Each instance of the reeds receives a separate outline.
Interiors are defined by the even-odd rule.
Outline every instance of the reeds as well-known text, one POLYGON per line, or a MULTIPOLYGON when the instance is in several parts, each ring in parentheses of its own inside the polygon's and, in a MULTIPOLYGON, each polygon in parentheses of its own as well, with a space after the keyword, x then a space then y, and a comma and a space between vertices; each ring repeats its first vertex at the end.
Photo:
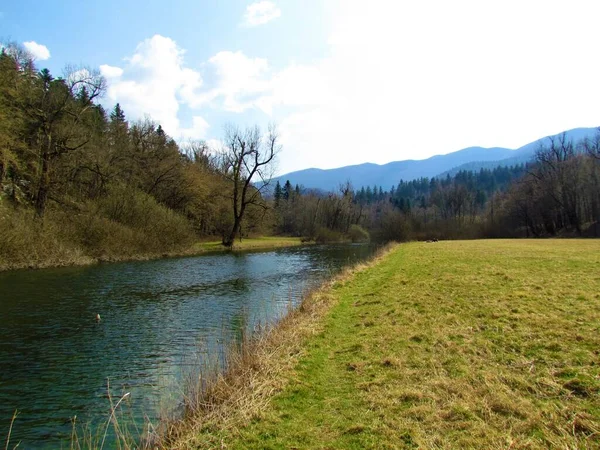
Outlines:
POLYGON ((110 382, 107 382, 107 390, 110 407, 108 418, 100 424, 95 426, 88 423, 79 426, 76 415, 72 420, 72 429, 69 444, 70 450, 94 449, 101 450, 105 448, 116 448, 120 450, 139 449, 152 449, 156 440, 154 430, 149 418, 145 417, 143 430, 139 429, 133 417, 127 417, 126 413, 131 413, 130 409, 122 408, 123 404, 130 398, 131 392, 124 392, 115 403, 110 386, 110 382))
MULTIPOLYGON (((16 409, 12 416, 7 436, 5 446, 5 450, 8 450, 10 445, 12 430, 15 420, 18 415, 18 411, 16 409)), ((18 444, 13 448, 15 448, 20 444, 18 444)))

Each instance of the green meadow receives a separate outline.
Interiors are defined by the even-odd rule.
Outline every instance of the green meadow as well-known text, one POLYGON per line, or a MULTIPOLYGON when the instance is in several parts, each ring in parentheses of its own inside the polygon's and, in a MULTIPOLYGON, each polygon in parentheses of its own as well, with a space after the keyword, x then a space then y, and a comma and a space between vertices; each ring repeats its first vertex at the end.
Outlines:
MULTIPOLYGON (((345 276, 326 289, 328 307, 317 309, 320 317, 307 319, 316 323, 310 333, 300 333, 298 348, 268 355, 280 359, 281 370, 272 370, 276 362, 269 362, 267 395, 249 387, 217 415, 196 418, 193 432, 178 444, 193 447, 222 445, 234 448, 600 448, 600 240, 482 240, 400 244, 368 267, 345 276), (265 395, 259 407, 244 409, 258 395, 265 395)), ((247 377, 249 371, 237 371, 247 377)))

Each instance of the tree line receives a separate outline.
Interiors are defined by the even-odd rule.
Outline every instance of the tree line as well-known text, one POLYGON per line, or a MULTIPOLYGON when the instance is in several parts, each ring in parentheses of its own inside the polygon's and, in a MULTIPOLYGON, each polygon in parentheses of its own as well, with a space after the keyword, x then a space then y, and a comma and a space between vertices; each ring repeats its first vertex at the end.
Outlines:
POLYGON ((532 162, 508 167, 499 166, 493 169, 461 170, 453 176, 426 178, 400 182, 386 191, 380 186, 367 186, 354 191, 349 183, 340 186, 338 192, 325 195, 293 186, 288 180, 282 187, 278 182, 274 189, 274 201, 278 220, 276 227, 278 232, 320 239, 345 238, 352 239, 368 236, 376 240, 443 239, 505 237, 523 237, 600 235, 600 130, 595 138, 576 143, 567 140, 566 135, 552 138, 541 144, 532 162))
POLYGON ((570 231, 576 235, 582 235, 585 231, 588 235, 599 236, 600 214, 600 132, 592 139, 586 139, 577 143, 567 140, 565 135, 549 138, 547 143, 539 148, 536 154, 535 165, 505 193, 498 196, 498 200, 503 205, 505 226, 510 226, 529 236, 551 236, 570 231))

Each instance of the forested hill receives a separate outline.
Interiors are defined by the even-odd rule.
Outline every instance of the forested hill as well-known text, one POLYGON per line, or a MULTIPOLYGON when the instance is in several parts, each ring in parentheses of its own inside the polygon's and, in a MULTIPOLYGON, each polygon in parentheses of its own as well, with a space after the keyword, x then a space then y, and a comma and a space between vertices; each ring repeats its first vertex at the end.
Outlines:
MULTIPOLYGON (((277 178, 282 185, 288 179, 293 185, 297 184, 306 188, 319 189, 325 191, 336 190, 340 185, 350 181, 355 188, 377 185, 387 189, 398 184, 402 180, 408 181, 425 177, 444 177, 448 174, 453 175, 462 170, 478 170, 482 168, 492 169, 498 166, 512 166, 531 161, 540 144, 545 142, 548 138, 543 138, 514 150, 500 147, 489 148, 471 147, 444 155, 439 155, 423 160, 408 160, 391 162, 383 165, 368 163, 325 170, 313 168, 292 172, 277 178)), ((577 128, 566 132, 567 139, 577 142, 585 138, 592 138, 596 133, 597 128, 577 128)))
MULTIPOLYGON (((30 54, 18 44, 8 43, 0 47, 0 268, 34 267, 84 263, 88 261, 147 257, 186 251, 200 238, 224 238, 233 228, 232 194, 235 184, 232 180, 232 164, 243 164, 248 156, 232 161, 227 153, 220 158, 210 151, 204 142, 194 142, 181 146, 165 132, 160 124, 150 120, 130 121, 119 103, 107 111, 97 102, 106 88, 106 80, 95 69, 77 68, 59 78, 46 69, 38 70, 30 54)), ((254 203, 245 206, 243 233, 268 234, 272 231, 272 218, 265 214, 266 204, 253 186, 246 190, 254 203)), ((254 139, 253 148, 257 154, 262 138, 257 128, 240 134, 240 139, 254 139)), ((241 169, 234 172, 242 177, 247 174, 241 169)))
MULTIPOLYGON (((530 162, 534 159, 536 151, 540 149, 540 144, 544 145, 548 143, 548 137, 533 142, 513 151, 508 158, 502 160, 492 161, 484 161, 482 160, 469 162, 455 167, 436 176, 441 179, 448 175, 452 176, 462 171, 477 171, 481 169, 493 169, 497 167, 508 167, 525 163, 530 162)), ((577 128, 565 132, 565 135, 569 141, 576 143, 588 139, 592 139, 597 132, 597 128, 577 128)))
MULTIPOLYGON (((533 168, 533 164, 529 163, 506 167, 499 166, 493 169, 479 169, 478 171, 462 170, 451 176, 449 174, 444 177, 430 178, 424 177, 408 181, 402 181, 388 191, 377 185, 364 187, 355 192, 355 199, 358 203, 368 205, 386 199, 403 211, 407 212, 415 208, 425 208, 428 203, 437 203, 442 210, 445 206, 441 194, 450 186, 460 186, 460 196, 468 196, 471 204, 479 208, 483 207, 491 196, 499 192, 504 192, 516 181, 520 179, 533 168)), ((451 201, 455 204, 461 203, 457 197, 451 201)))
POLYGON ((350 183, 343 184, 335 192, 325 195, 293 185, 288 179, 282 186, 278 181, 274 188, 274 205, 280 219, 279 228, 284 233, 314 236, 348 233, 355 238, 361 238, 361 226, 376 240, 438 239, 498 237, 553 236, 600 236, 600 130, 593 138, 575 142, 570 141, 566 134, 550 139, 536 151, 534 159, 529 163, 491 169, 461 170, 452 176, 438 177, 402 181, 388 190, 377 184, 353 190, 350 183))

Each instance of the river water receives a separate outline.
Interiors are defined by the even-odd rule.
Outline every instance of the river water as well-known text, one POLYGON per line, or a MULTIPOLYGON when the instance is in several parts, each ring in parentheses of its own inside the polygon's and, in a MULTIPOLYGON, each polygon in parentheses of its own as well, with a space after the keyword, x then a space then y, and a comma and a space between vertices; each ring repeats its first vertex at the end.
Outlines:
POLYGON ((99 430, 109 417, 110 407, 107 384, 116 401, 124 393, 130 393, 124 406, 132 420, 142 424, 145 416, 154 422, 160 412, 175 407, 182 396, 182 379, 198 357, 214 354, 220 343, 238 336, 242 328, 253 329, 258 323, 273 322, 298 301, 305 290, 321 282, 344 266, 364 259, 373 253, 374 248, 365 244, 298 247, 258 253, 231 253, 149 261, 108 264, 84 267, 0 273, 0 445, 4 446, 13 413, 18 410, 10 441, 10 448, 45 448, 68 447, 73 417, 80 424, 88 423, 99 430))

